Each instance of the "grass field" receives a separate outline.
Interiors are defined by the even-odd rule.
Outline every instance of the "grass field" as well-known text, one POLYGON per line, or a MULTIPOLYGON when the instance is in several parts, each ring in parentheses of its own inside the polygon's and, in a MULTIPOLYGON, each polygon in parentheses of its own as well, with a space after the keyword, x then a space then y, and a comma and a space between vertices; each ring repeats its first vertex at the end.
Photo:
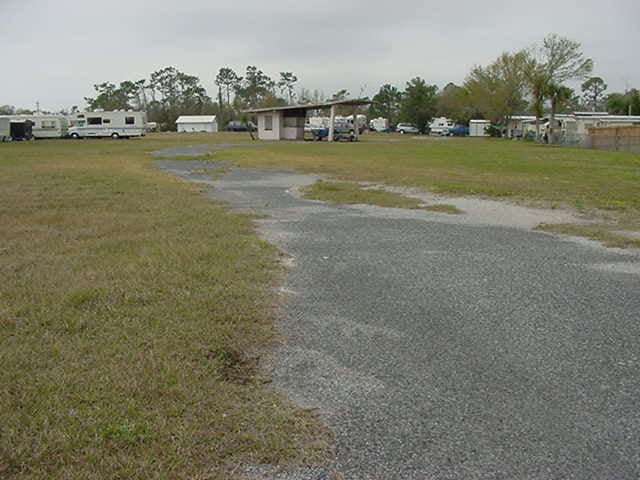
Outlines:
POLYGON ((186 142, 237 141, 245 137, 158 135, 141 140, 42 141, 0 145, 0 416, 0 478, 60 478, 64 479, 115 478, 236 478, 231 472, 246 464, 266 462, 298 463, 326 458, 330 438, 314 415, 290 404, 268 386, 258 363, 259 350, 275 341, 276 294, 272 288, 283 273, 276 250, 256 237, 250 217, 232 214, 202 197, 197 188, 150 169, 150 150, 186 142))
MULTIPOLYGON (((283 273, 276 250, 256 237, 251 217, 235 214, 203 197, 198 188, 151 169, 152 150, 179 145, 246 142, 247 134, 192 135, 158 134, 135 140, 40 141, 0 145, 0 468, 0 478, 234 478, 244 464, 268 462, 297 464, 328 458, 330 436, 313 413, 290 404, 269 386, 259 360, 260 351, 277 340, 274 324, 280 299, 273 288, 283 273)), ((640 229, 640 157, 636 155, 550 147, 481 139, 417 140, 368 136, 360 144, 286 143, 211 152, 207 158, 320 173, 339 180, 414 187, 456 195, 483 195, 557 208, 570 206, 599 220, 592 226, 552 226, 547 228, 595 237, 612 244, 636 245, 615 232, 640 229)), ((360 188, 348 187, 349 195, 361 195, 360 188)))
POLYGON ((640 230, 640 155, 616 152, 607 152, 576 148, 555 147, 495 139, 443 138, 408 139, 385 135, 368 135, 359 143, 338 143, 274 144, 258 149, 232 149, 214 154, 214 158, 223 158, 247 166, 266 165, 324 174, 341 181, 361 181, 397 186, 412 187, 455 196, 473 195, 506 199, 522 204, 550 208, 572 208, 594 221, 593 225, 587 227, 555 225, 541 228, 594 238, 610 245, 640 247, 640 241, 616 232, 640 230))

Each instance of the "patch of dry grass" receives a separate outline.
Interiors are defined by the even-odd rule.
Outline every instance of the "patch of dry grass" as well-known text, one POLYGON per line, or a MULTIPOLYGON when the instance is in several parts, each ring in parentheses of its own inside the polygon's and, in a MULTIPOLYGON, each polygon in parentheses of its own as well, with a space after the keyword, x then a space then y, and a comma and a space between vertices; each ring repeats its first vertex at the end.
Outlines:
POLYGON ((232 478, 237 465, 266 462, 295 463, 326 459, 330 438, 314 414, 291 405, 266 384, 259 360, 260 349, 269 346, 277 337, 273 324, 277 311, 273 286, 282 273, 276 250, 256 237, 250 217, 232 213, 200 196, 198 188, 149 169, 149 152, 170 145, 239 141, 238 136, 160 134, 137 140, 43 141, 0 145, 0 384, 0 478, 232 478))

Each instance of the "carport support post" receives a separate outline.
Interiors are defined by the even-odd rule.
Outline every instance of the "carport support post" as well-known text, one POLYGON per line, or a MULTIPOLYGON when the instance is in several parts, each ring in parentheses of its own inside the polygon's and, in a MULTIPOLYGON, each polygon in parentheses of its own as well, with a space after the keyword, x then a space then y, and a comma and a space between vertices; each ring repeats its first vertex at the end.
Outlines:
POLYGON ((357 116, 357 107, 355 106, 354 105, 352 113, 354 130, 354 139, 355 141, 359 141, 359 128, 357 116))
POLYGON ((335 105, 331 105, 330 110, 330 122, 329 127, 328 142, 333 142, 334 138, 334 130, 335 110, 335 105))

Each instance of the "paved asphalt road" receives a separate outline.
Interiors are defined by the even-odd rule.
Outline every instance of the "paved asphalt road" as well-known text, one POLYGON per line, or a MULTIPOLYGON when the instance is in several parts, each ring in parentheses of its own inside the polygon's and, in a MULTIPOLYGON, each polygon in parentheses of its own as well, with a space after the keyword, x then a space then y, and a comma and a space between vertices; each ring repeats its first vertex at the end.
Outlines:
MULTIPOLYGON (((328 470, 318 469, 266 476, 275 479, 325 479, 337 471, 347 479, 635 479, 640 477, 640 259, 639 252, 612 250, 521 229, 459 223, 443 214, 362 206, 338 206, 300 199, 286 189, 312 182, 315 178, 285 172, 233 169, 208 189, 209 195, 239 208, 269 215, 259 225, 265 237, 292 257, 293 267, 283 287, 290 293, 282 328, 291 336, 277 352, 274 382, 299 403, 317 406, 336 436, 337 464, 328 470)), ((187 173, 207 164, 164 161, 159 168, 200 181, 203 177, 187 173)))

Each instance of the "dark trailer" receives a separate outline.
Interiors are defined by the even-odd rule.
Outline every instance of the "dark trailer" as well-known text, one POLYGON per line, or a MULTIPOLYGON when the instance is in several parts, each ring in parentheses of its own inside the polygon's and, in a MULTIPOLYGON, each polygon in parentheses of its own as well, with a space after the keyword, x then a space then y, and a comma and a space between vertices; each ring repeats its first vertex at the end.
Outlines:
POLYGON ((33 123, 29 120, 12 120, 10 124, 10 137, 14 140, 29 140, 33 139, 33 135, 32 131, 33 123))

